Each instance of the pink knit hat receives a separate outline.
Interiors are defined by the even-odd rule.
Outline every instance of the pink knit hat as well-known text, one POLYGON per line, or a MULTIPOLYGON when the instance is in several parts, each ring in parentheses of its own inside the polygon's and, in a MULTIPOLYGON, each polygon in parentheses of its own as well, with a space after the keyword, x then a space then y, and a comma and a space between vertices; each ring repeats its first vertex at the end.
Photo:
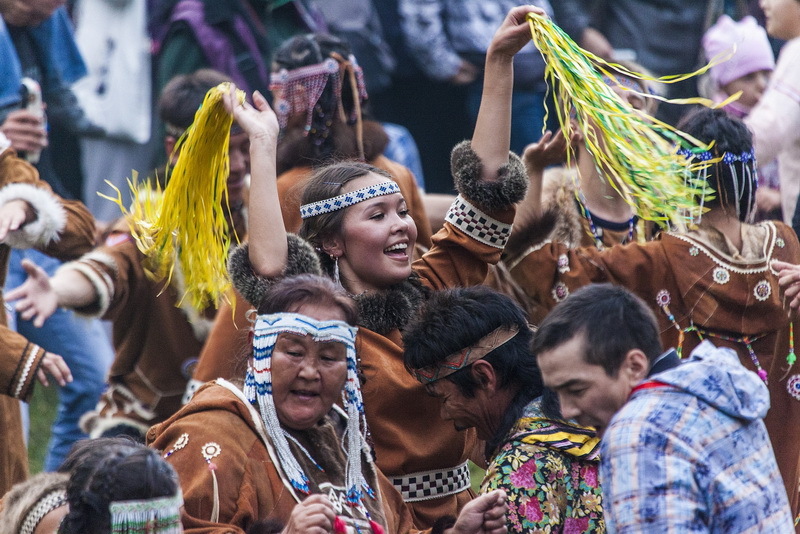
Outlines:
POLYGON ((740 22, 736 22, 727 15, 722 15, 716 23, 708 29, 703 38, 702 43, 707 61, 719 55, 728 53, 735 48, 735 52, 730 59, 712 67, 710 74, 715 83, 719 86, 723 86, 741 77, 760 70, 773 70, 775 66, 775 59, 765 31, 752 16, 745 16, 740 22))

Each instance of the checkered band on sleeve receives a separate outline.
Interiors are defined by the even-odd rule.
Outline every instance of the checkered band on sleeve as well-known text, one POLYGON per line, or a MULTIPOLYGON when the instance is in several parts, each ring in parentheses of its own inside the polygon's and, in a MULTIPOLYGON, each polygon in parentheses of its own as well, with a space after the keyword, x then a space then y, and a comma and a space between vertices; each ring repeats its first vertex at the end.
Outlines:
POLYGON ((471 488, 470 474, 467 461, 451 469, 413 473, 402 477, 392 477, 391 482, 400 493, 405 502, 414 502, 428 500, 458 493, 471 488))
POLYGON ((324 200, 300 206, 301 218, 304 219, 339 210, 374 197, 393 194, 401 192, 399 186, 393 181, 388 181, 375 185, 362 188, 357 190, 324 200))
POLYGON ((487 215, 459 195, 455 200, 446 214, 445 221, 449 223, 474 239, 484 244, 501 249, 505 247, 511 232, 512 226, 496 220, 487 215))

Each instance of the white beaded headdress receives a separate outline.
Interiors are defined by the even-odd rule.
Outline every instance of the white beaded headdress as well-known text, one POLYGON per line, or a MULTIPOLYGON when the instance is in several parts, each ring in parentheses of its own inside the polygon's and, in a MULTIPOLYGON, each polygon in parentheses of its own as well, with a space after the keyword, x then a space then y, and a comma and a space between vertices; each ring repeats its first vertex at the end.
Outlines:
POLYGON ((116 534, 179 534, 183 532, 180 516, 180 510, 184 502, 180 489, 176 495, 150 499, 118 501, 111 502, 109 508, 111 519, 111 533, 116 534))
POLYGON ((253 343, 253 365, 249 367, 245 379, 244 395, 252 404, 258 404, 265 427, 275 447, 282 468, 294 488, 304 493, 309 494, 308 479, 290 449, 285 432, 279 422, 272 393, 271 356, 280 333, 290 333, 303 336, 308 335, 316 342, 337 342, 346 346, 347 376, 343 393, 344 404, 348 418, 344 447, 347 457, 345 476, 348 503, 357 506, 365 490, 372 497, 374 493, 363 476, 361 468, 361 454, 369 450, 361 430, 366 424, 356 366, 355 343, 357 328, 342 321, 317 321, 306 316, 292 313, 278 313, 258 316, 255 323, 253 343))
MULTIPOLYGON (((678 150, 678 154, 684 155, 687 159, 696 159, 702 162, 706 162, 727 165, 731 176, 734 190, 733 195, 737 217, 741 220, 749 220, 755 207, 754 203, 755 191, 758 185, 757 181, 755 153, 753 149, 739 154, 725 152, 719 157, 715 157, 709 150, 699 151, 682 148, 678 150), (742 204, 743 198, 748 190, 750 191, 744 213, 744 219, 742 215, 742 204), (741 172, 737 172, 736 164, 741 165, 741 172)), ((700 179, 708 183, 708 174, 710 165, 706 165, 700 171, 700 179)), ((699 223, 702 217, 702 211, 705 199, 705 194, 701 197, 699 214, 695 222, 699 223)), ((717 191, 718 198, 721 192, 717 191)))

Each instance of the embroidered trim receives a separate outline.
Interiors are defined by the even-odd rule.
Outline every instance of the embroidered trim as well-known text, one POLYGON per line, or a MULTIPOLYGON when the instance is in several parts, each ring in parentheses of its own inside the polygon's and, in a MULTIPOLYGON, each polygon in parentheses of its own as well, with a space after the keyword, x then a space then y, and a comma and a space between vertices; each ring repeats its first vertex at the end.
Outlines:
POLYGON ((470 488, 470 476, 467 461, 458 466, 448 469, 413 473, 403 476, 391 478, 391 482, 400 493, 405 502, 415 502, 433 499, 455 494, 470 488))
POLYGON ((182 433, 178 439, 169 451, 162 456, 166 459, 177 451, 183 449, 187 445, 189 441, 189 437, 188 433, 182 433))
POLYGON ((554 286, 551 292, 552 298, 557 302, 561 302, 566 299, 569 295, 569 288, 562 282, 557 282, 554 286))
POLYGON ((40 521, 50 512, 68 503, 65 489, 56 489, 47 494, 37 502, 37 503, 26 515, 20 527, 19 534, 33 534, 40 521))
POLYGON ((339 210, 372 198, 401 192, 398 184, 393 181, 388 181, 375 185, 362 188, 327 199, 303 205, 300 208, 301 218, 304 219, 339 210))
POLYGON ((693 256, 697 256, 699 253, 699 248, 695 246, 692 246, 689 250, 690 255, 693 256))
POLYGON ((31 343, 29 353, 16 387, 12 396, 18 399, 26 383, 29 374, 30 374, 33 364, 40 349, 39 346, 31 343))
MULTIPOLYGON (((71 268, 83 275, 90 283, 97 294, 97 311, 94 313, 82 313, 82 315, 87 315, 93 317, 101 317, 107 312, 113 297, 113 282, 107 273, 97 270, 92 266, 81 261, 77 261, 66 265, 62 268, 71 268)), ((91 304, 81 309, 86 309, 91 310, 91 304)))
POLYGON ((787 384, 787 390, 790 396, 791 396, 796 400, 800 401, 800 375, 793 375, 788 379, 787 384))
POLYGON ((720 267, 716 267, 713 271, 712 275, 714 280, 718 284, 723 285, 727 283, 730 279, 730 272, 724 268, 720 267))
POLYGON ((557 260, 558 271, 563 274, 570 271, 569 260, 568 256, 565 254, 561 254, 557 260))
POLYGON ((771 296, 772 290, 771 286, 767 280, 760 280, 756 285, 753 291, 755 297, 760 301, 765 301, 771 296))
POLYGON ((449 223, 472 238, 486 245, 501 249, 505 247, 512 230, 511 225, 503 223, 492 218, 471 204, 459 194, 446 214, 445 221, 449 223))
POLYGON ((764 254, 765 260, 761 260, 751 263, 756 264, 765 264, 761 267, 755 268, 739 268, 719 258, 701 243, 697 241, 692 237, 687 235, 669 232, 668 235, 684 241, 697 248, 709 257, 716 264, 730 271, 740 274, 753 274, 767 272, 773 254, 777 235, 777 230, 772 222, 766 222, 765 225, 770 230, 771 238, 768 238, 764 248, 764 254))
POLYGON ((187 404, 193 397, 196 392, 205 382, 192 378, 187 382, 186 390, 182 399, 182 404, 187 404))

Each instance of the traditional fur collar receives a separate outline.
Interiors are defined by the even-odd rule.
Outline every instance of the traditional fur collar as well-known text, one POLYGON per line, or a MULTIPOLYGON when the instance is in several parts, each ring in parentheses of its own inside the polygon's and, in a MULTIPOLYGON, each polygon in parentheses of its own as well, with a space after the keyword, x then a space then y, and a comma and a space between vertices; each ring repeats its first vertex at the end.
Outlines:
POLYGON ((402 330, 411 319, 417 314, 429 291, 422 283, 416 274, 412 274, 407 280, 386 290, 375 292, 364 293, 355 297, 359 310, 359 325, 381 335, 385 335, 396 329, 402 330))
MULTIPOLYGON (((354 297, 359 307, 359 325, 384 336, 395 329, 402 329, 415 314, 426 297, 428 290, 422 283, 416 274, 412 274, 407 280, 383 291, 365 293, 354 297)), ((247 301, 257 308, 276 280, 260 277, 254 273, 249 260, 247 243, 233 249, 228 262, 228 269, 234 286, 247 301)), ((282 278, 303 273, 323 274, 317 254, 305 240, 293 234, 288 234, 288 262, 282 278)))

